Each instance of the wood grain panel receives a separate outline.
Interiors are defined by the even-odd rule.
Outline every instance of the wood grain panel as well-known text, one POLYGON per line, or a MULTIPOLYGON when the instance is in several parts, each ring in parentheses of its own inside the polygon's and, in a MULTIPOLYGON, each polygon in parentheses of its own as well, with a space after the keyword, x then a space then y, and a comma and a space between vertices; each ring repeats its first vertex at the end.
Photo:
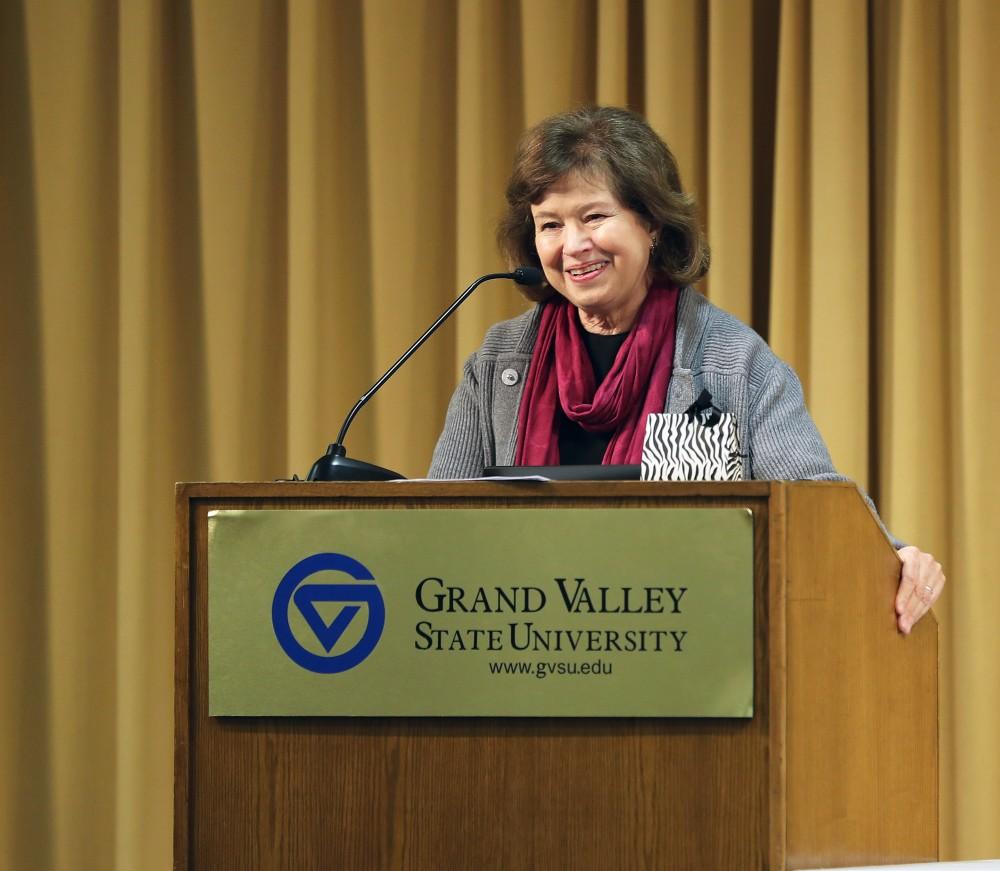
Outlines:
POLYGON ((907 638, 897 633, 893 605, 900 564, 894 550, 873 522, 868 508, 853 488, 801 483, 788 488, 787 579, 787 860, 789 869, 928 861, 938 857, 937 628, 933 615, 927 615, 907 638))

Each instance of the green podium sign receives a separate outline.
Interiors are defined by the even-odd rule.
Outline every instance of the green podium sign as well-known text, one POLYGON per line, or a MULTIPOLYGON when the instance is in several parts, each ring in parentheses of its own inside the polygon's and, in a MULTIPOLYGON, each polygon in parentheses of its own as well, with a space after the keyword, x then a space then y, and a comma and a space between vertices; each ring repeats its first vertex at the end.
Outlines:
POLYGON ((747 509, 509 509, 313 510, 218 510, 209 516, 209 711, 211 716, 407 716, 750 717, 753 713, 753 517, 747 509))

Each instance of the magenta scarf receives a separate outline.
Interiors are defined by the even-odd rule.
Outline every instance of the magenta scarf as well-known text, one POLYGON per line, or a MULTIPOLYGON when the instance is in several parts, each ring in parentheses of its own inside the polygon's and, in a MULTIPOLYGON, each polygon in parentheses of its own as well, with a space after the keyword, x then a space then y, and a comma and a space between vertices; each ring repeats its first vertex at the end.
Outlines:
POLYGON ((577 309, 559 295, 543 307, 537 338, 519 410, 515 465, 558 465, 560 461, 558 438, 559 420, 556 408, 560 406, 566 417, 591 432, 615 431, 603 459, 603 464, 640 464, 647 414, 663 412, 672 369, 676 331, 677 287, 653 287, 649 290, 630 333, 620 349, 612 368, 596 391, 593 368, 579 330, 577 309))

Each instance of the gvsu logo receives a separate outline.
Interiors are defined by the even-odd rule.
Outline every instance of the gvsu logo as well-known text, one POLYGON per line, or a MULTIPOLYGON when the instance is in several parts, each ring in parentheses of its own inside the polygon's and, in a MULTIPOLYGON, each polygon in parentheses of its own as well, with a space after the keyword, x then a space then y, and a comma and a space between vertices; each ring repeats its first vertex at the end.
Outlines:
MULTIPOLYGON (((305 558, 292 567, 279 583, 272 604, 272 622, 276 638, 284 651, 296 664, 310 671, 329 674, 344 672, 356 666, 371 654, 381 637, 385 622, 385 608, 382 596, 370 571, 359 562, 345 555, 332 553, 320 553, 305 558), (291 607, 293 603, 327 656, 306 648, 293 631, 290 620, 291 607), (349 649, 330 655, 355 620, 363 605, 367 605, 367 624, 360 637, 349 649), (317 573, 331 571, 345 574, 356 583, 303 583, 317 573), (333 617, 328 623, 316 606, 333 603, 334 608, 325 610, 333 617)), ((305 627, 300 624, 300 634, 305 633, 305 627)))

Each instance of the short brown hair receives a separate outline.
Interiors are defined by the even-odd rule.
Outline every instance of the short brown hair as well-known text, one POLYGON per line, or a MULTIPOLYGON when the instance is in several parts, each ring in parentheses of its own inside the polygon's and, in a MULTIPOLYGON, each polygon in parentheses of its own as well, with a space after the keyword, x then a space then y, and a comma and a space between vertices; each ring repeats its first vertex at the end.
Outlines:
MULTIPOLYGON (((549 117, 525 132, 519 142, 506 192, 507 209, 497 231, 498 245, 512 268, 521 265, 541 266, 534 242, 535 232, 530 206, 540 201, 555 182, 572 171, 603 178, 619 201, 649 223, 658 240, 649 262, 655 276, 680 286, 696 282, 707 272, 711 255, 699 222, 694 198, 682 188, 676 160, 665 143, 641 116, 623 108, 590 106, 549 117)), ((538 302, 555 293, 548 285, 523 290, 528 297, 538 302)))

